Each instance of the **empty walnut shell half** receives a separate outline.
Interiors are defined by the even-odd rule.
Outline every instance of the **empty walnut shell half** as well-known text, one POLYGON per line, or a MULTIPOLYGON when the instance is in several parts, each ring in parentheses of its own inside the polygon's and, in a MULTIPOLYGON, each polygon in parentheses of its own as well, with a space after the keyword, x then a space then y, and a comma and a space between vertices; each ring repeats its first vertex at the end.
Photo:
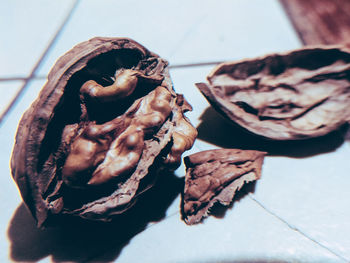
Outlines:
POLYGON ((39 226, 63 215, 73 215, 88 219, 107 221, 129 209, 135 202, 140 194, 153 186, 160 167, 175 168, 180 164, 182 153, 191 147, 198 133, 183 114, 191 108, 182 95, 174 93, 166 61, 131 39, 121 38, 94 38, 76 46, 59 59, 49 74, 48 79, 39 96, 23 116, 19 125, 11 162, 12 174, 19 188, 24 201, 32 213, 39 226))
POLYGON ((308 138, 325 135, 350 121, 350 54, 348 49, 336 47, 319 47, 309 47, 280 54, 272 54, 264 57, 220 64, 207 77, 209 84, 201 83, 195 84, 213 106, 226 117, 252 133, 271 139, 280 140, 292 140, 308 138))

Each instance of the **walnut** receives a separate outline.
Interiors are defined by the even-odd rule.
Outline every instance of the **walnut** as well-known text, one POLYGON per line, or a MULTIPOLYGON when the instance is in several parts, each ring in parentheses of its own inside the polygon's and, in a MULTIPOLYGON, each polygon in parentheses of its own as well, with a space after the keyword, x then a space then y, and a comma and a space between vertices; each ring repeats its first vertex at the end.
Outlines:
POLYGON ((217 202, 227 206, 231 203, 236 192, 240 190, 244 184, 260 179, 262 166, 266 152, 262 152, 253 150, 227 149, 216 149, 196 153, 189 156, 185 157, 186 172, 184 193, 182 200, 182 214, 186 223, 190 225, 198 223, 205 217, 208 216, 209 209, 217 202))
POLYGON ((158 171, 162 168, 174 169, 180 164, 182 153, 191 148, 198 133, 185 116, 185 112, 192 109, 182 95, 176 94, 173 89, 166 61, 131 39, 119 38, 94 38, 76 46, 59 59, 48 75, 48 79, 39 96, 23 116, 19 125, 11 162, 12 174, 21 192, 23 199, 40 226, 64 215, 71 215, 89 219, 107 221, 129 209, 136 201, 138 196, 154 185, 158 171))
POLYGON ((324 135, 339 128, 350 120, 350 54, 348 49, 333 47, 308 47, 282 54, 271 54, 261 58, 249 59, 236 62, 229 62, 218 65, 208 77, 208 84, 198 82, 197 86, 203 94, 214 107, 227 118, 250 132, 270 139, 281 140, 291 140, 311 138, 324 135))

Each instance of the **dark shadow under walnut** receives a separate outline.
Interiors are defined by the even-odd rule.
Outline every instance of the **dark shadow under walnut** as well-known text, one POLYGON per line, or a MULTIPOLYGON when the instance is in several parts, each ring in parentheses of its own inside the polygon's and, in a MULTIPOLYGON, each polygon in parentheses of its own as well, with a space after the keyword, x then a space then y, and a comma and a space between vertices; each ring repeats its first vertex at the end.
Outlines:
POLYGON ((257 180, 261 177, 261 171, 264 158, 266 153, 253 150, 227 149, 215 149, 196 153, 189 156, 185 157, 186 172, 185 183, 185 187, 182 202, 182 214, 185 221, 188 225, 199 223, 203 218, 207 216, 211 207, 218 202, 227 207, 232 201, 236 192, 241 189, 244 184, 257 180))
POLYGON ((12 260, 16 262, 37 262, 44 258, 50 257, 53 262, 112 262, 116 261, 124 247, 132 241, 133 237, 143 231, 150 226, 150 222, 157 222, 163 219, 166 215, 166 210, 183 189, 184 183, 183 179, 176 176, 172 173, 164 173, 158 179, 153 187, 143 195, 133 207, 110 222, 99 222, 84 220, 78 217, 68 217, 60 218, 60 223, 53 227, 41 229, 35 227, 34 220, 26 208, 23 203, 18 207, 9 225, 8 231, 7 235, 11 244, 9 254, 12 260))
POLYGON ((154 185, 157 175, 162 167, 169 169, 177 167, 181 159, 181 154, 192 146, 197 133, 183 113, 192 108, 181 95, 175 93, 167 67, 168 63, 133 40, 124 38, 94 38, 76 46, 59 59, 49 74, 47 82, 40 93, 38 98, 24 114, 19 125, 11 162, 12 174, 19 188, 24 201, 40 226, 63 214, 79 216, 83 218, 105 221, 111 220, 114 215, 120 214, 132 207, 139 195, 154 185))
POLYGON ((338 129, 350 120, 350 54, 348 49, 335 47, 321 46, 317 47, 309 47, 280 54, 272 54, 259 58, 224 63, 217 66, 208 77, 208 84, 202 83, 195 84, 214 107, 227 118, 252 133, 274 140, 292 140, 303 139, 321 136, 338 129))
POLYGON ((216 111, 212 107, 208 107, 200 117, 201 121, 197 127, 198 133, 198 139, 208 142, 221 148, 251 149, 268 152, 269 156, 286 156, 294 158, 302 158, 314 156, 320 154, 332 152, 342 145, 346 137, 349 126, 347 125, 326 135, 303 140, 272 140, 246 132, 246 131, 231 121, 225 118, 216 111), (212 127, 217 127, 214 134, 212 127))

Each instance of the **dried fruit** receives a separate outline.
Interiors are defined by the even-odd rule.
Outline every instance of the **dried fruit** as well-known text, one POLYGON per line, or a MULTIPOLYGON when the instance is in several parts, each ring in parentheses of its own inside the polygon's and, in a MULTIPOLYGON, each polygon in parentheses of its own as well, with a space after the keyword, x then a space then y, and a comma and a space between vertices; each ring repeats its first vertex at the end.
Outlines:
POLYGON ((349 50, 335 47, 308 47, 282 54, 273 54, 260 58, 224 63, 217 66, 208 77, 209 84, 201 83, 195 84, 213 106, 226 117, 252 133, 276 140, 290 140, 310 138, 324 135, 339 128, 350 120, 350 55, 349 50))
POLYGON ((253 150, 225 149, 219 149, 215 150, 210 150, 196 153, 192 155, 185 157, 186 172, 184 193, 182 203, 182 211, 184 220, 188 224, 195 224, 200 222, 203 218, 207 216, 210 208, 217 202, 227 206, 231 203, 236 192, 246 183, 258 180, 261 176, 261 171, 264 158, 266 153, 253 150))
POLYGON ((174 92, 167 67, 167 62, 131 39, 119 38, 94 38, 76 46, 59 59, 49 74, 48 80, 37 99, 23 116, 18 128, 11 164, 13 176, 21 192, 23 199, 40 226, 62 215, 75 215, 84 218, 106 221, 130 208, 135 202, 140 194, 153 186, 157 173, 161 167, 174 168, 178 166, 183 152, 191 147, 198 133, 183 114, 192 108, 182 96, 174 92))

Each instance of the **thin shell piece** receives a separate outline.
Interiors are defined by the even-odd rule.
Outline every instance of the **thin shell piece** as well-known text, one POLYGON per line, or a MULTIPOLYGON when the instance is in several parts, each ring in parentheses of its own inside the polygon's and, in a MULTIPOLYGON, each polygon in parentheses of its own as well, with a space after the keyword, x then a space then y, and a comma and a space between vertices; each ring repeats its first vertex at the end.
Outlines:
POLYGON ((244 184, 260 179, 262 166, 266 152, 262 152, 253 150, 227 149, 216 149, 196 153, 189 156, 185 157, 186 172, 185 183, 185 187, 182 202, 182 212, 185 222, 190 225, 201 222, 204 217, 208 216, 209 210, 217 201, 223 205, 228 206, 232 201, 237 191, 241 189, 244 184))
POLYGON ((200 83, 196 84, 200 91, 215 108, 227 118, 252 133, 274 140, 290 140, 305 139, 324 135, 339 128, 350 120, 350 54, 348 48, 320 46, 318 47, 308 47, 280 54, 272 54, 258 58, 220 64, 207 77, 208 83, 200 83))

